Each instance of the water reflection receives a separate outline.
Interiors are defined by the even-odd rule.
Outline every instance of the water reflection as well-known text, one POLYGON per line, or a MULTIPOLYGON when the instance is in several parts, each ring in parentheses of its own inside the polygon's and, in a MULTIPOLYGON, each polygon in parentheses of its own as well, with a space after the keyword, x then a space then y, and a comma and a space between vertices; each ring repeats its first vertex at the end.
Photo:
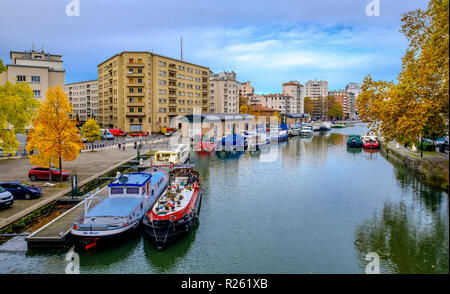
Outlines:
MULTIPOLYGON (((418 211, 415 209, 414 205, 410 205, 404 202, 396 203, 392 203, 386 202, 380 214, 376 214, 369 219, 358 225, 355 234, 355 245, 358 254, 359 260, 364 260, 365 255, 370 252, 376 252, 380 257, 380 269, 381 273, 448 273, 449 265, 449 249, 448 244, 449 240, 448 223, 448 219, 440 215, 433 215, 418 211)), ((360 264, 361 268, 365 268, 365 264, 360 264)))
POLYGON ((411 191, 413 195, 398 203, 385 202, 380 213, 376 213, 370 218, 358 225, 355 234, 355 244, 360 260, 364 260, 364 256, 369 252, 375 252, 379 254, 381 261, 381 271, 388 273, 449 273, 449 263, 448 198, 446 194, 441 191, 429 187, 422 183, 419 176, 397 163, 393 163, 396 170, 396 179, 404 190, 411 191))
POLYGON ((156 272, 157 273, 170 273, 174 271, 180 259, 182 259, 189 251, 195 239, 195 235, 198 228, 198 227, 191 231, 187 234, 181 239, 167 247, 163 250, 158 250, 154 245, 148 237, 144 237, 144 250, 145 258, 156 272))

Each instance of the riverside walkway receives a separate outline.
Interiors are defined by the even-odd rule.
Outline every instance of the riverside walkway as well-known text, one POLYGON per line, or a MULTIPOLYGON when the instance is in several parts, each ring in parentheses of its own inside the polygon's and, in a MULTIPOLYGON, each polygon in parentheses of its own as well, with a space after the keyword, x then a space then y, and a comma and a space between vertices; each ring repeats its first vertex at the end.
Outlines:
MULTIPOLYGON (((119 150, 117 146, 96 150, 93 152, 82 152, 74 162, 63 162, 63 168, 68 170, 73 174, 77 174, 79 187, 120 166, 131 160, 137 156, 137 150, 133 148, 135 142, 129 142, 126 146, 125 151, 119 150)), ((70 181, 64 181, 62 187, 42 187, 43 196, 37 199, 25 200, 17 199, 11 208, 0 210, 0 229, 3 228, 49 203, 63 196, 71 191, 71 186, 70 181)), ((13 181, 24 181, 39 186, 44 184, 48 181, 39 181, 31 182, 28 178, 28 171, 32 166, 27 158, 15 158, 17 159, 0 160, 0 182, 13 181)), ((149 139, 142 147, 141 154, 155 148, 163 146, 167 140, 161 137, 149 139)))

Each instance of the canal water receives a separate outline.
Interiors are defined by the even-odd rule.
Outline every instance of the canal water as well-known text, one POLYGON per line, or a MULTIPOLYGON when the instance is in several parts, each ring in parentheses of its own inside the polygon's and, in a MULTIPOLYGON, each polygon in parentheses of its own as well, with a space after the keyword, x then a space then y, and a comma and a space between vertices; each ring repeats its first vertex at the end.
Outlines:
MULTIPOLYGON (((295 137, 267 151, 226 156, 191 154, 191 161, 201 173, 203 193, 199 227, 177 243, 160 252, 141 234, 137 234, 126 241, 110 248, 80 254, 80 273, 365 273, 367 254, 373 252, 380 256, 380 273, 449 273, 449 227, 448 194, 427 186, 411 171, 389 161, 379 152, 369 153, 360 149, 348 150, 345 145, 349 134, 363 134, 366 130, 364 123, 307 138, 295 137)), ((27 251, 24 238, 16 238, 0 245, 0 273, 65 273, 67 251, 27 251)))

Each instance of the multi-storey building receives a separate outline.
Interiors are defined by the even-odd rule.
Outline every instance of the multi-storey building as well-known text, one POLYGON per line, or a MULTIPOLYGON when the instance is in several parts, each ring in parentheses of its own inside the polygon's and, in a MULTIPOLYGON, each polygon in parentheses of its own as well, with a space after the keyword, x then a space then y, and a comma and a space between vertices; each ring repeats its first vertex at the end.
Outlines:
POLYGON ((342 118, 350 118, 350 107, 351 93, 348 92, 343 90, 338 90, 336 91, 329 91, 329 96, 333 96, 334 97, 336 102, 340 104, 342 107, 344 117, 342 118))
POLYGON ((210 112, 215 113, 239 113, 239 82, 236 81, 236 72, 223 72, 215 74, 211 72, 210 81, 210 112))
POLYGON ((251 97, 250 96, 249 104, 250 102, 250 107, 253 106, 258 105, 262 106, 263 95, 255 94, 251 97))
POLYGON ((345 90, 351 94, 350 99, 350 118, 353 119, 357 118, 356 101, 356 100, 358 96, 362 91, 361 84, 357 83, 350 83, 346 86, 345 90))
POLYGON ((247 98, 247 102, 251 105, 251 98, 252 100, 255 94, 254 87, 252 86, 250 81, 248 81, 244 83, 240 83, 239 94, 243 95, 242 96, 242 97, 247 98))
POLYGON ((65 85, 65 92, 68 96, 70 104, 71 103, 73 112, 72 115, 73 118, 78 118, 81 123, 85 122, 90 118, 98 119, 98 87, 97 80, 90 80, 86 81, 71 83, 65 85))
POLYGON ((324 80, 320 81, 315 80, 313 81, 311 80, 305 83, 305 97, 310 97, 313 103, 313 109, 312 118, 319 120, 326 120, 327 116, 326 111, 326 99, 328 95, 328 82, 324 80))
POLYGON ((291 82, 283 83, 282 85, 282 89, 283 93, 284 93, 292 97, 293 97, 294 101, 291 106, 290 113, 303 113, 304 111, 304 105, 305 89, 303 85, 296 81, 289 81, 291 82))
POLYGON ((295 102, 294 98, 293 97, 283 93, 282 94, 276 93, 278 94, 274 94, 262 95, 261 104, 261 106, 269 108, 276 110, 280 113, 290 113, 293 106, 292 106, 295 102))
POLYGON ((10 51, 11 64, 6 64, 7 71, 0 74, 0 83, 2 84, 8 81, 13 83, 18 82, 27 82, 33 91, 35 98, 39 101, 44 101, 47 89, 58 85, 64 88, 65 80, 65 71, 63 68, 62 56, 48 53, 41 51, 36 51, 33 49, 29 51, 22 52, 10 51))
POLYGON ((209 112, 209 84, 210 70, 206 67, 171 58, 148 52, 125 51, 110 58, 98 65, 98 89, 99 109, 98 120, 101 127, 108 128, 120 128, 126 131, 137 130, 150 130, 154 132, 160 132, 162 127, 170 126, 170 120, 179 115, 193 114, 193 108, 199 108, 203 114, 209 112))

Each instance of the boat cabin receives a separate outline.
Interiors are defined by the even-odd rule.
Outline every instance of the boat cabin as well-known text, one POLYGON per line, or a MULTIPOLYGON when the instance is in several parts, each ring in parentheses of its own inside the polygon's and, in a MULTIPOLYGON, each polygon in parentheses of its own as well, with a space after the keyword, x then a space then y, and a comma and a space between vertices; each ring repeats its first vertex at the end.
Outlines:
POLYGON ((151 196, 155 195, 155 191, 159 191, 161 186, 164 185, 164 173, 161 172, 152 174, 143 172, 145 173, 132 173, 123 175, 109 184, 108 186, 109 190, 109 197, 118 197, 122 196, 130 197, 134 197, 151 196))

